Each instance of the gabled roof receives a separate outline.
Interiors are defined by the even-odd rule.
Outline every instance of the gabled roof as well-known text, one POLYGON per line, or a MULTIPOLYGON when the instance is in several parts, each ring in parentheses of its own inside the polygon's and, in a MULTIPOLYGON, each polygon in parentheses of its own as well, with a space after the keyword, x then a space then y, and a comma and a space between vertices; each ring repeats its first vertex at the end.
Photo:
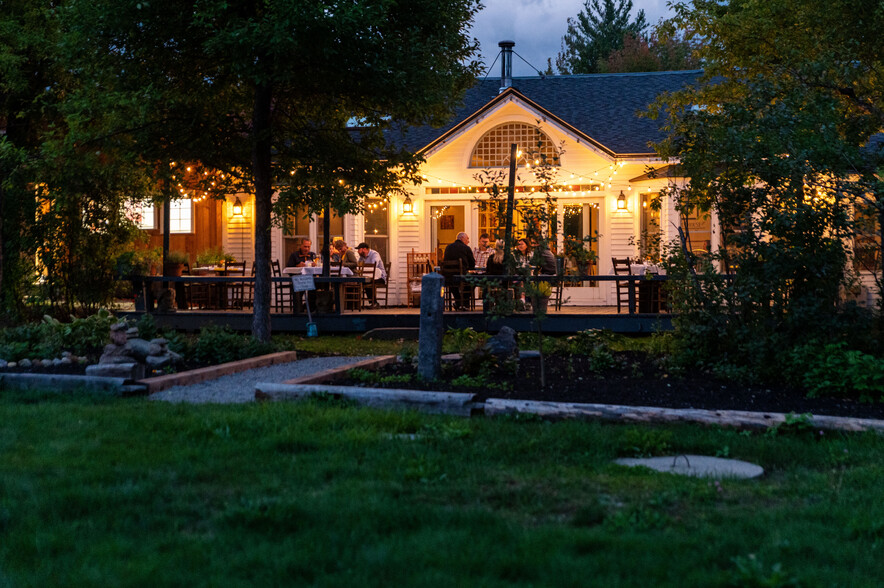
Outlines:
POLYGON ((476 115, 494 106, 500 100, 511 95, 523 99, 530 105, 548 114, 552 119, 613 155, 653 154, 649 144, 664 138, 660 128, 662 121, 638 117, 638 113, 645 111, 660 93, 675 91, 696 82, 702 72, 698 70, 685 71, 620 74, 604 74, 513 78, 513 88, 499 94, 500 80, 496 78, 479 81, 466 92, 462 105, 448 123, 440 128, 425 126, 407 128, 396 142, 415 152, 423 151, 452 133, 476 115))

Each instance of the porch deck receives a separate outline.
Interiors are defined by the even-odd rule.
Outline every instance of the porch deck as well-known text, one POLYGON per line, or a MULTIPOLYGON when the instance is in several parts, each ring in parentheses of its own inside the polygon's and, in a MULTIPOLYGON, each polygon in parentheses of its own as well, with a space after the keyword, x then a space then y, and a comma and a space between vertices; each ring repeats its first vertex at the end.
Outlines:
MULTIPOLYGON (((671 314, 629 314, 625 312, 618 314, 616 306, 586 306, 564 305, 560 310, 550 309, 543 324, 543 332, 551 334, 569 334, 588 329, 606 329, 623 334, 637 334, 672 330, 671 314)), ((341 314, 313 314, 312 318, 320 334, 361 334, 377 329, 392 329, 416 336, 420 320, 420 308, 391 306, 384 308, 358 311, 346 311, 341 314)), ((253 311, 229 310, 179 310, 171 313, 151 312, 159 326, 195 332, 207 324, 226 325, 237 331, 251 331, 253 311)), ((479 305, 475 311, 444 312, 445 328, 472 328, 478 331, 495 331, 505 324, 517 331, 536 331, 533 314, 527 312, 494 319, 486 316, 479 305)), ((307 333, 307 315, 271 312, 271 324, 272 332, 307 333)), ((127 318, 137 318, 145 312, 135 311, 133 303, 125 303, 118 308, 118 314, 127 318)))

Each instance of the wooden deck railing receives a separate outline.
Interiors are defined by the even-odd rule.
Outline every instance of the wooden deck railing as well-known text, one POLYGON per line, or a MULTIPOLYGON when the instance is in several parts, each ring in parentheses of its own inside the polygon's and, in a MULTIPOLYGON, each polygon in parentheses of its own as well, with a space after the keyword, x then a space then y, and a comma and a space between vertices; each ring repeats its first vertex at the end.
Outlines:
MULTIPOLYGON (((628 314, 666 312, 665 303, 665 292, 662 286, 669 278, 664 275, 595 275, 533 276, 511 275, 502 276, 478 275, 451 276, 455 282, 461 281, 478 285, 482 281, 497 281, 506 283, 525 282, 546 282, 552 284, 568 284, 576 282, 626 282, 628 297, 627 310, 628 314)), ((140 288, 148 308, 152 308, 153 295, 150 285, 154 283, 160 283, 188 285, 225 285, 229 287, 253 285, 255 280, 254 276, 197 276, 185 275, 180 277, 164 276, 133 276, 131 280, 136 289, 140 288)), ((327 285, 332 286, 359 282, 361 278, 357 276, 326 276, 317 275, 313 278, 317 285, 327 285)), ((271 277, 272 283, 291 284, 291 278, 287 276, 271 277)), ((336 300, 336 311, 340 313, 340 300, 336 300)))

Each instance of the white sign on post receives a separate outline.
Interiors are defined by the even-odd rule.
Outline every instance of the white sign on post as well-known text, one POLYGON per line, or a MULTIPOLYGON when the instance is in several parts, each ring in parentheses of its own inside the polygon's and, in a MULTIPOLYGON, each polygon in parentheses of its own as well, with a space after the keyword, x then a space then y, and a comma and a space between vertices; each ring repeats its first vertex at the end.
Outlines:
POLYGON ((314 276, 311 274, 302 274, 298 275, 292 275, 291 278, 294 292, 301 292, 311 290, 315 290, 314 276))

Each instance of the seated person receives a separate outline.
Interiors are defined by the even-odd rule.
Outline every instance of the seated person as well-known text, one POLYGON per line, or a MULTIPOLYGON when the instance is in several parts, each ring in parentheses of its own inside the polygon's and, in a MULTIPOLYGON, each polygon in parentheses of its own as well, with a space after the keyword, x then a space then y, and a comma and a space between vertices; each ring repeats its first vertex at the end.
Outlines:
MULTIPOLYGON (((361 261, 365 264, 375 264, 375 278, 373 284, 382 285, 386 284, 387 274, 382 260, 380 254, 376 251, 371 249, 367 243, 363 242, 356 247, 361 261)), ((369 300, 371 308, 379 308, 376 298, 376 294, 374 288, 365 288, 365 292, 366 296, 369 300)))
POLYGON ((486 266, 488 258, 495 252, 493 246, 489 245, 490 237, 488 233, 482 233, 479 238, 479 245, 474 249, 475 267, 484 269, 486 266))
POLYGON ((341 239, 335 240, 333 245, 336 252, 337 261, 341 263, 342 267, 346 267, 354 272, 358 264, 359 260, 355 251, 348 247, 346 242, 341 239))
POLYGON ((521 238, 517 241, 516 250, 514 253, 514 259, 517 268, 528 268, 531 264, 532 252, 528 244, 528 242, 525 238, 521 238))
MULTIPOLYGON (((486 277, 497 276, 502 276, 507 274, 504 257, 505 257, 505 241, 501 239, 497 241, 492 251, 492 255, 487 259, 486 272, 486 277)), ((508 285, 505 281, 494 281, 488 280, 488 286, 482 290, 483 306, 483 311, 488 312, 500 298, 505 295, 508 285)))
POLYGON ((552 251, 548 247, 543 247, 541 253, 541 257, 539 271, 539 275, 549 275, 553 276, 557 275, 557 265, 556 258, 552 251))
POLYGON ((504 240, 498 240, 495 245, 492 255, 488 256, 486 267, 486 274, 491 275, 506 275, 506 269, 504 263, 504 258, 505 244, 504 240))
MULTIPOLYGON (((443 262, 455 262, 459 260, 461 263, 461 268, 464 273, 475 268, 475 260, 472 249, 469 246, 469 236, 464 232, 459 232, 455 241, 450 244, 445 248, 443 256, 443 262)), ((464 309, 469 301, 468 291, 466 287, 457 287, 461 284, 455 284, 450 277, 456 274, 447 273, 446 278, 446 284, 451 288, 453 295, 455 307, 458 310, 464 309)))
POLYGON ((311 251, 312 242, 308 239, 303 239, 300 244, 299 250, 292 253, 289 257, 287 261, 286 267, 298 267, 313 266, 316 259, 316 254, 311 251))

